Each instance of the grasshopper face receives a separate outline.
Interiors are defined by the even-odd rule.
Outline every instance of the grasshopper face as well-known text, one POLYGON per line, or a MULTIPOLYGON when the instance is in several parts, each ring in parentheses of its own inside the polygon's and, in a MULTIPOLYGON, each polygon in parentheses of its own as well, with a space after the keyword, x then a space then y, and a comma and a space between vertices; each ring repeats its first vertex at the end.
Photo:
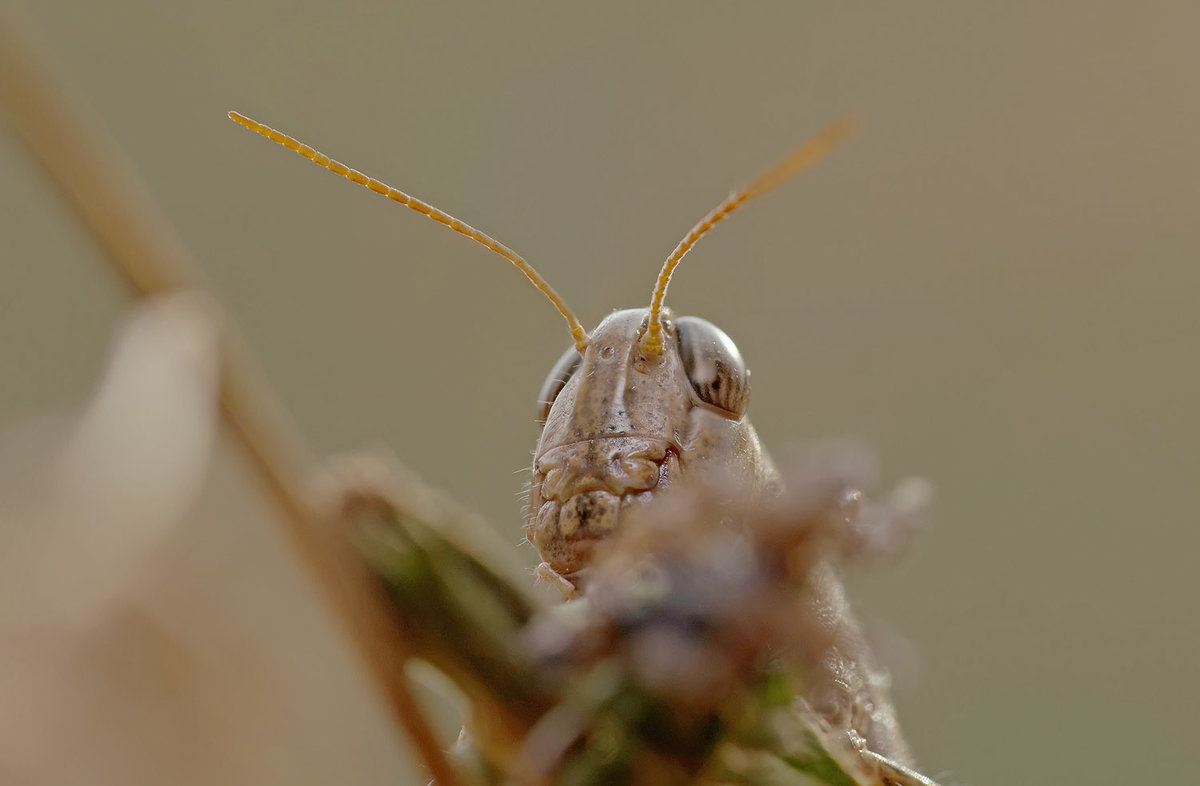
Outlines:
POLYGON ((750 376, 734 343, 710 322, 694 317, 677 318, 664 311, 665 348, 657 357, 647 357, 640 340, 648 324, 648 308, 613 312, 595 329, 582 356, 572 347, 552 370, 541 395, 539 419, 545 424, 534 457, 526 533, 544 560, 542 569, 578 587, 597 544, 621 525, 630 512, 642 508, 679 479, 715 470, 754 491, 776 485, 776 473, 746 415, 750 376))

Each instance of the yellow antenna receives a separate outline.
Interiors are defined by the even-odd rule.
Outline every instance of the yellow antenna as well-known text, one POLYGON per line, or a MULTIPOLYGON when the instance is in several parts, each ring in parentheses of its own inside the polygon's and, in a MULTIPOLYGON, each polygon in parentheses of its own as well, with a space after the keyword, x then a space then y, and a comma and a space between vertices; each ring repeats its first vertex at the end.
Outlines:
POLYGON ((773 167, 745 186, 734 192, 700 221, 680 242, 664 263, 652 294, 648 329, 641 342, 642 351, 648 356, 653 357, 661 353, 663 346, 661 318, 662 306, 673 271, 682 259, 702 236, 747 201, 766 192, 820 160, 849 138, 858 126, 854 117, 847 116, 840 119, 818 134, 803 143, 773 167))
POLYGON ((543 277, 518 254, 503 244, 433 206, 353 169, 278 131, 236 112, 230 111, 227 116, 241 125, 268 139, 280 144, 312 162, 405 206, 479 243, 513 263, 550 301, 567 322, 577 350, 582 354, 586 349, 588 337, 584 328, 562 299, 543 277))

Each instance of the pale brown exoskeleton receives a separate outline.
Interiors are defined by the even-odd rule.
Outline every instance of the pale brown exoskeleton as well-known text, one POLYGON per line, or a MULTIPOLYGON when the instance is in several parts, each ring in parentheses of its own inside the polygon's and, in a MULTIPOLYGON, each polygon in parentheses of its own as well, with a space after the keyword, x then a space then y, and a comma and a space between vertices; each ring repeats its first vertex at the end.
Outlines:
POLYGON ((650 319, 648 308, 614 311, 594 330, 582 355, 573 348, 567 351, 549 375, 539 400, 539 421, 544 425, 534 456, 526 534, 544 559, 538 573, 572 596, 585 578, 596 544, 614 532, 632 509, 644 508, 659 493, 686 475, 725 474, 753 493, 777 489, 779 476, 745 413, 749 396, 749 373, 736 346, 717 326, 697 317, 675 317, 668 311, 662 311, 661 349, 655 353, 644 346, 650 319))
MULTIPOLYGON (((589 335, 553 289, 523 258, 499 242, 432 206, 350 168, 277 131, 232 111, 230 118, 310 160, 469 237, 511 261, 545 294, 568 323, 573 344, 552 369, 539 397, 540 438, 535 449, 525 531, 543 559, 537 575, 572 597, 586 588, 587 571, 597 546, 663 491, 682 479, 720 475, 729 485, 746 491, 750 497, 775 497, 783 490, 779 475, 748 418, 749 372, 734 342, 714 324, 696 317, 675 316, 662 305, 673 270, 698 239, 735 209, 822 158, 850 135, 854 123, 842 119, 800 146, 765 174, 731 195, 693 228, 667 259, 654 286, 649 307, 612 312, 589 335)), ((830 631, 826 641, 802 656, 811 662, 805 700, 829 725, 846 731, 865 755, 907 766, 912 759, 893 719, 885 679, 873 670, 866 640, 851 613, 831 562, 817 561, 809 581, 811 610, 830 631)))

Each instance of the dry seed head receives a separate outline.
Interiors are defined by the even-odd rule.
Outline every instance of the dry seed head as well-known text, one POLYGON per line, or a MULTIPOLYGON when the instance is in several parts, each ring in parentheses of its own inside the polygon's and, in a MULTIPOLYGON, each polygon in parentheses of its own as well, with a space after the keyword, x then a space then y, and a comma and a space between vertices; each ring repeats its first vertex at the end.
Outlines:
POLYGON ((661 316, 662 306, 673 271, 682 259, 702 236, 747 201, 766 192, 820 160, 849 138, 858 126, 853 116, 845 116, 799 146, 773 167, 748 184, 734 192, 695 225, 680 242, 664 263, 652 293, 648 328, 642 339, 641 347, 646 356, 655 357, 661 353, 663 346, 661 316))
POLYGON ((295 139, 239 113, 231 111, 227 115, 234 121, 256 133, 281 145, 318 165, 405 206, 477 242, 513 263, 550 301, 567 322, 576 348, 582 355, 587 345, 587 333, 580 322, 557 293, 541 275, 517 253, 489 236, 431 205, 349 167, 302 143, 295 139))

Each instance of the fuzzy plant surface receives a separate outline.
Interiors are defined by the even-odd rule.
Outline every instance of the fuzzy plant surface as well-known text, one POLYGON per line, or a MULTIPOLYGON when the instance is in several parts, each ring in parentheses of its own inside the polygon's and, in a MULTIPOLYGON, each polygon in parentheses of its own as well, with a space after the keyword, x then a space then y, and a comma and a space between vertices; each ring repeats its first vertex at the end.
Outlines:
POLYGON ((601 552, 583 598, 554 606, 532 598, 504 567, 493 566, 453 515, 424 504, 418 512, 378 484, 346 483, 337 498, 336 517, 383 588, 412 649, 411 653, 453 678, 471 707, 455 755, 463 782, 497 784, 813 784, 856 786, 933 784, 927 777, 868 751, 852 728, 837 728, 802 699, 814 670, 802 653, 828 630, 804 612, 812 570, 845 553, 859 536, 847 522, 847 499, 861 512, 843 461, 832 458, 809 466, 784 504, 754 509, 717 482, 682 488, 630 526, 601 552))

